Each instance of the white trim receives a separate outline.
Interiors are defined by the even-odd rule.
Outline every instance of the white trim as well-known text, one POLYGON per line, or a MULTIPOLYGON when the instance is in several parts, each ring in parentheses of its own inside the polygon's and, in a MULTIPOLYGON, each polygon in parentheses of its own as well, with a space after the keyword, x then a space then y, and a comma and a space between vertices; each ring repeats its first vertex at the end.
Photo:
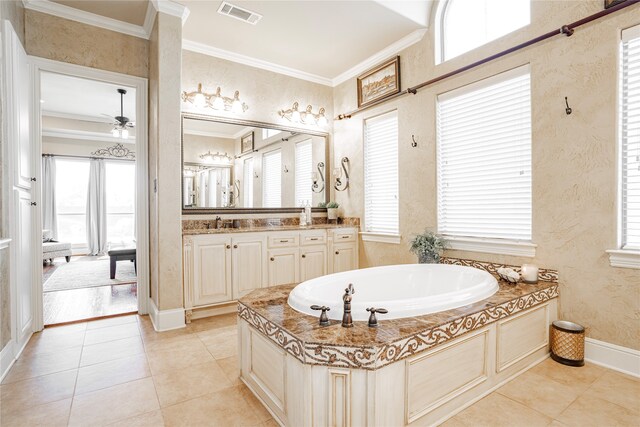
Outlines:
POLYGON ((605 342, 586 337, 585 342, 585 360, 592 363, 620 372, 640 378, 640 351, 605 342))
POLYGON ((10 244, 10 242, 13 240, 9 238, 5 238, 7 239, 0 239, 0 250, 2 249, 9 248, 10 244))
POLYGON ((144 22, 142 27, 147 39, 149 39, 155 23, 155 19, 157 14, 157 10, 153 4, 150 0, 147 5, 147 8, 144 22))
POLYGON ((160 332, 186 327, 185 318, 185 312, 184 308, 173 309, 169 310, 159 310, 153 300, 149 297, 149 313, 150 319, 154 327, 155 331, 160 332))
POLYGON ((488 239, 468 237, 448 236, 444 235, 448 242, 448 249, 457 250, 488 253, 528 257, 535 257, 536 249, 537 245, 529 242, 517 241, 502 239, 488 239))
POLYGON ((182 24, 184 25, 189 16, 190 12, 188 8, 178 3, 168 0, 151 0, 150 2, 158 13, 163 13, 172 16, 180 18, 182 20, 182 24))
POLYGON ((605 250, 609 254, 609 258, 611 267, 615 267, 636 269, 640 269, 640 251, 634 250, 619 249, 615 250, 605 250))
POLYGON ((93 26, 141 38, 148 39, 149 35, 142 26, 132 24, 77 9, 47 0, 23 0, 24 7, 28 9, 93 26))
POLYGON ((126 140, 118 137, 113 137, 110 133, 102 132, 85 131, 68 129, 42 129, 42 136, 48 137, 79 140, 87 140, 105 142, 113 143, 114 142, 120 142, 124 143, 135 144, 136 136, 129 136, 126 140))
POLYGON ((185 50, 219 58, 246 65, 304 80, 328 86, 332 86, 332 80, 328 78, 291 68, 248 56, 207 45, 199 42, 183 39, 182 48, 185 50))
POLYGON ((640 25, 634 25, 634 26, 622 30, 621 35, 621 40, 622 42, 626 42, 636 38, 640 37, 640 25))
POLYGON ((15 341, 12 339, 6 343, 5 347, 1 350, 0 355, 0 382, 3 381, 6 376, 16 360, 15 353, 14 354, 15 346, 15 341))
POLYGON ((334 88, 335 87, 348 80, 366 71, 381 62, 396 54, 414 44, 422 40, 427 31, 426 29, 418 29, 397 41, 391 44, 344 72, 332 79, 331 84, 334 88))
POLYGON ((385 243, 396 244, 400 244, 401 240, 401 235, 390 234, 367 232, 359 232, 363 242, 364 241, 376 242, 385 243))
POLYGON ((48 117, 60 118, 65 119, 85 121, 98 123, 111 124, 113 123, 115 119, 110 119, 104 116, 94 116, 78 114, 52 111, 45 110, 41 110, 41 115, 48 117))

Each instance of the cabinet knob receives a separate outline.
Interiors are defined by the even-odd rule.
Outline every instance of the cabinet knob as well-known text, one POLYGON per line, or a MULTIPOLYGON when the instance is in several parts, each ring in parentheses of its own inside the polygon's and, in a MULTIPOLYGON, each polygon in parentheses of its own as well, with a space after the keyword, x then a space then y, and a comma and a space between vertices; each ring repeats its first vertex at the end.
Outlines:
POLYGON ((270 258, 271 261, 275 261, 275 258, 273 257, 270 258))
POLYGON ((306 258, 306 255, 304 254, 300 255, 303 257, 301 258, 306 258))
POLYGON ((30 202, 30 205, 33 206, 37 206, 37 202, 30 202))
POLYGON ((335 254, 338 255, 339 255, 339 251, 336 251, 335 254))
POLYGON ((231 245, 226 245, 226 248, 229 249, 231 248, 231 245))
POLYGON ((32 182, 36 182, 36 177, 31 177, 30 180, 32 182))
POLYGON ((237 244, 233 246, 235 250, 236 249, 238 248, 238 245, 237 244))

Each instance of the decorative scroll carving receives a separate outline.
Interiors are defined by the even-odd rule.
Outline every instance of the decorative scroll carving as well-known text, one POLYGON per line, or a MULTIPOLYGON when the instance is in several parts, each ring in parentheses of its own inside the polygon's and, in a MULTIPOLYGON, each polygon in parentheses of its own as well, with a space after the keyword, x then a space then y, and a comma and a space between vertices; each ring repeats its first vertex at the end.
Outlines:
POLYGON ((135 159, 135 152, 132 151, 125 147, 121 143, 117 143, 113 146, 102 149, 99 149, 91 153, 94 156, 101 157, 105 157, 125 159, 135 159))

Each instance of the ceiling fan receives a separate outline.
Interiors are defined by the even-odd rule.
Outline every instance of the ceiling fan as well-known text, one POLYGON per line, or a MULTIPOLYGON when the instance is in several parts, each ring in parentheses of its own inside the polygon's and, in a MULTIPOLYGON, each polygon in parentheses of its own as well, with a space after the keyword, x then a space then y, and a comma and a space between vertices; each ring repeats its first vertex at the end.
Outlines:
POLYGON ((135 128, 135 122, 130 121, 128 117, 124 116, 123 107, 123 97, 128 92, 124 89, 118 88, 117 91, 120 95, 121 99, 121 106, 120 115, 114 117, 104 114, 109 117, 110 117, 116 121, 113 124, 114 127, 111 132, 113 137, 125 139, 129 138, 129 129, 135 128))

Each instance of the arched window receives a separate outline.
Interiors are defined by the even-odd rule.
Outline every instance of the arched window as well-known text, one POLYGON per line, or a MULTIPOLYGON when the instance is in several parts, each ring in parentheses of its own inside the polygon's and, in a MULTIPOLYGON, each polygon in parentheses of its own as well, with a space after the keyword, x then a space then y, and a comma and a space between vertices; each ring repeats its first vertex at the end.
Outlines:
POLYGON ((441 0, 436 19, 436 34, 438 38, 438 48, 437 63, 443 62, 467 52, 525 26, 530 23, 530 0, 441 0))

